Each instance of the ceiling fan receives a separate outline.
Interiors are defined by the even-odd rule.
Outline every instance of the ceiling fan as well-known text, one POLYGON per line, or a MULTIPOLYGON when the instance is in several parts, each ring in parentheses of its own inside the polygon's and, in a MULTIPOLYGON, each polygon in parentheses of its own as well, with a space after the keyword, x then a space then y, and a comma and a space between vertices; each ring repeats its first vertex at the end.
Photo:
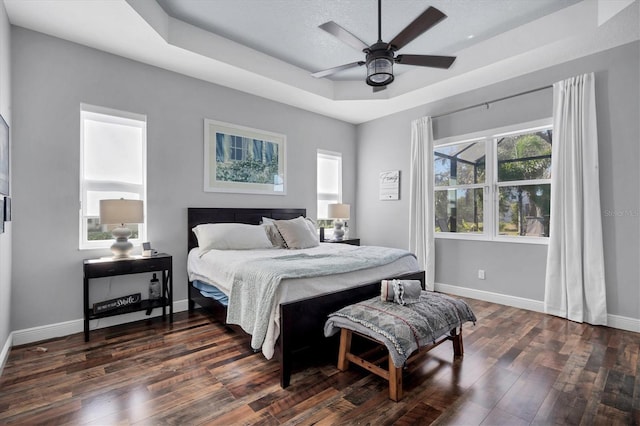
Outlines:
POLYGON ((394 79, 393 70, 393 63, 448 69, 457 58, 452 56, 445 56, 402 54, 396 56, 394 53, 447 17, 444 13, 433 7, 429 7, 419 16, 392 39, 389 43, 382 41, 381 32, 381 0, 378 0, 378 41, 370 46, 333 21, 326 22, 318 27, 331 34, 350 46, 362 51, 366 54, 365 61, 359 61, 312 73, 313 77, 320 78, 328 76, 341 71, 360 66, 366 65, 367 71, 366 83, 373 87, 374 91, 385 89, 394 79))

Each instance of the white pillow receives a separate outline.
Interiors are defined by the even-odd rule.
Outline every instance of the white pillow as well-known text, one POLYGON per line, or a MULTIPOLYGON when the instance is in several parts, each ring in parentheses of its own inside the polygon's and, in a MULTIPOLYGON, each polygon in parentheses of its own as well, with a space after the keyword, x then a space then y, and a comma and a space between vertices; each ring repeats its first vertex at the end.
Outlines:
POLYGON ((277 220, 274 222, 287 245, 288 248, 293 249, 298 249, 314 247, 319 245, 319 240, 315 231, 312 231, 308 221, 303 217, 301 216, 297 218, 289 220, 277 220))
POLYGON ((236 223, 218 223, 214 224, 201 224, 193 228, 193 232, 197 237, 201 255, 212 249, 225 250, 236 250, 253 249, 270 248, 273 246, 262 226, 236 223))
POLYGON ((312 233, 317 236, 318 240, 319 238, 318 231, 316 227, 316 223, 313 219, 306 217, 305 219, 307 223, 307 225, 312 233))

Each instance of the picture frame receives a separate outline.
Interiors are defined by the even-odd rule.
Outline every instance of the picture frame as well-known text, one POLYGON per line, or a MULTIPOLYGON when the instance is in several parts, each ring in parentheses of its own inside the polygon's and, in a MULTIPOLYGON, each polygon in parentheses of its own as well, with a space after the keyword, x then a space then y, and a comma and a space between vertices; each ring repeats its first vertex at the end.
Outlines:
POLYGON ((142 256, 145 257, 151 257, 156 255, 157 254, 157 250, 153 249, 150 242, 143 242, 142 245, 142 256))
MULTIPOLYGON (((4 203, 5 203, 4 199, 5 198, 0 196, 0 211, 3 212, 3 217, 4 215, 4 203)), ((0 234, 4 233, 4 220, 0 220, 0 234)))
POLYGON ((5 197, 4 200, 4 207, 3 211, 4 215, 4 221, 6 222, 10 222, 11 220, 11 198, 9 197, 5 197))
POLYGON ((384 171, 380 173, 379 178, 379 200, 399 200, 400 196, 399 194, 400 182, 400 170, 392 170, 390 171, 384 171))
POLYGON ((276 195, 286 195, 287 182, 286 173, 286 135, 208 119, 204 119, 204 192, 215 192, 276 195))
POLYGON ((0 195, 9 196, 10 180, 10 172, 9 168, 10 162, 10 155, 9 151, 10 147, 9 134, 9 129, 8 125, 2 116, 0 114, 0 195))

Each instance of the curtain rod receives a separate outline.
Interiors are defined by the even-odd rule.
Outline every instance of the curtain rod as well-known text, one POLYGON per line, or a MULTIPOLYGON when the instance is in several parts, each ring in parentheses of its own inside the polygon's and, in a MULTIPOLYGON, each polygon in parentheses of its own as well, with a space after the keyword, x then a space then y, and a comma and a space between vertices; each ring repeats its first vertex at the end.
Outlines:
POLYGON ((541 87, 511 95, 489 101, 465 107, 434 116, 431 117, 434 119, 453 114, 475 108, 482 106, 489 108, 490 104, 520 96, 544 90, 554 87, 551 85, 546 85, 548 86, 541 87))

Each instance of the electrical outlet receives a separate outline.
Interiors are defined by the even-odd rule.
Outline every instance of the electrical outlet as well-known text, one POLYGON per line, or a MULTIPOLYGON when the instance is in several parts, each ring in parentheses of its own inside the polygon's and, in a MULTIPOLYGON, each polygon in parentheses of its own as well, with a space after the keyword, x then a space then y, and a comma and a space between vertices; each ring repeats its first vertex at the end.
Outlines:
POLYGON ((478 279, 483 280, 485 279, 485 270, 481 269, 479 269, 478 272, 478 279))

